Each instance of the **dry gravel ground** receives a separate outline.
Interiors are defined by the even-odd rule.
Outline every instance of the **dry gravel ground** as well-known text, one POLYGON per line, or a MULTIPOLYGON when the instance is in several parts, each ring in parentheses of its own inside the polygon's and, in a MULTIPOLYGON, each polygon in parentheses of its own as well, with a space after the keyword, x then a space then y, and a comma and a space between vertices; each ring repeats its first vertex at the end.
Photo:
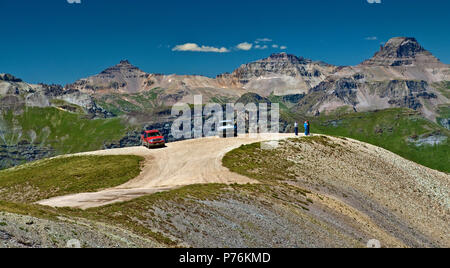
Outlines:
POLYGON ((110 248, 137 247, 160 247, 161 245, 149 239, 144 238, 124 229, 96 222, 89 221, 81 219, 73 220, 62 217, 56 221, 41 219, 35 217, 13 214, 4 212, 0 212, 0 248, 55 248, 68 247, 68 242, 75 239, 79 241, 79 247, 96 248, 102 248, 106 247, 110 248))
POLYGON ((38 204, 55 207, 70 207, 86 209, 129 200, 142 196, 172 189, 183 186, 195 184, 218 183, 229 184, 233 183, 244 184, 258 182, 238 174, 232 173, 222 166, 221 160, 226 153, 242 145, 273 139, 284 139, 294 136, 291 134, 260 134, 256 135, 244 135, 237 138, 224 139, 216 137, 203 138, 171 143, 165 148, 150 150, 144 147, 136 147, 116 149, 84 153, 76 155, 135 155, 142 156, 146 159, 142 173, 135 179, 121 186, 95 193, 84 193, 48 199, 37 202, 38 204))

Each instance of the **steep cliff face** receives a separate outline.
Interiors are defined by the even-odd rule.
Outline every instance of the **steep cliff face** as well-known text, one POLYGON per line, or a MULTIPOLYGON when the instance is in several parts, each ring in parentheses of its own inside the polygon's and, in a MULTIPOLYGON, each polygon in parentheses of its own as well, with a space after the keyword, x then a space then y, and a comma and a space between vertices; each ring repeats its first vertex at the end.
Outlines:
POLYGON ((13 145, 5 145, 0 144, 0 170, 19 165, 25 163, 37 160, 54 156, 55 154, 54 150, 51 148, 43 146, 36 144, 30 144, 23 142, 24 143, 13 145))
POLYGON ((412 109, 420 111, 427 115, 436 115, 436 110, 429 107, 438 107, 439 99, 433 88, 425 81, 399 80, 364 82, 359 81, 354 78, 340 78, 336 80, 329 80, 320 84, 312 90, 303 101, 298 104, 300 111, 312 114, 336 110, 342 107, 347 107, 355 111, 369 111, 399 107, 412 109))

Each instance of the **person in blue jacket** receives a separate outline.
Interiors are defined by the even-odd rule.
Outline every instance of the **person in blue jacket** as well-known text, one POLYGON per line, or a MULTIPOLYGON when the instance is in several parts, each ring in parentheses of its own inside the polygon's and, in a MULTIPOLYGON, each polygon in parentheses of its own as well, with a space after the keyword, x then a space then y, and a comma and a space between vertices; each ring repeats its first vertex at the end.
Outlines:
POLYGON ((310 134, 310 125, 309 121, 307 121, 304 123, 305 135, 305 136, 309 136, 310 134))

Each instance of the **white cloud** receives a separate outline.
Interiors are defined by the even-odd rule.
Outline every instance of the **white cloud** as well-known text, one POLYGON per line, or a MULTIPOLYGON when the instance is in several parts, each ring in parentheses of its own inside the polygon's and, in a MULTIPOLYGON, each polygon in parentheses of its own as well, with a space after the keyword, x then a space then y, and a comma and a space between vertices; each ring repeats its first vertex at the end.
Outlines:
POLYGON ((81 0, 68 0, 66 1, 70 4, 81 4, 81 0))
POLYGON ((257 44, 261 42, 272 42, 273 40, 269 38, 259 38, 254 42, 257 44))
POLYGON ((368 0, 366 1, 370 4, 380 4, 383 2, 380 0, 368 0))
MULTIPOLYGON (((288 48, 285 46, 281 46, 277 44, 271 44, 273 45, 268 44, 256 43, 254 44, 250 42, 242 42, 231 48, 221 47, 201 46, 195 43, 188 43, 177 45, 171 49, 174 51, 181 51, 202 52, 225 53, 241 50, 242 51, 248 51, 256 49, 259 50, 265 50, 271 48, 284 50, 288 48)), ((273 42, 273 40, 266 38, 259 38, 260 42, 273 42)))
POLYGON ((366 37, 365 40, 371 41, 375 41, 379 39, 375 36, 369 36, 371 37, 366 37))
POLYGON ((268 48, 268 46, 266 45, 261 46, 263 45, 255 45, 255 49, 258 49, 263 50, 268 48))
POLYGON ((245 42, 238 44, 236 47, 237 49, 247 51, 252 49, 253 46, 254 45, 247 42, 245 42))
POLYGON ((230 50, 224 47, 219 48, 207 46, 199 46, 198 44, 194 43, 185 43, 187 44, 178 45, 173 48, 172 51, 184 51, 201 52, 205 52, 222 53, 226 53, 230 52, 230 50))

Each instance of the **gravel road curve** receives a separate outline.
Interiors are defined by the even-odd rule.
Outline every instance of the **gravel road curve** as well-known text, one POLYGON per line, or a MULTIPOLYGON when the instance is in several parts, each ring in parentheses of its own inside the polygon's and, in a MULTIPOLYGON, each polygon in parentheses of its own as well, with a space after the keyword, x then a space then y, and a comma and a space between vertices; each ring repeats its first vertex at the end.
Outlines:
POLYGON ((220 183, 228 184, 239 183, 237 184, 258 183, 244 176, 230 172, 227 168, 222 166, 222 158, 228 152, 243 145, 269 140, 279 140, 294 137, 294 134, 260 134, 258 135, 243 135, 236 138, 223 139, 216 137, 211 137, 170 143, 164 148, 150 150, 144 147, 135 147, 115 149, 83 153, 75 155, 137 155, 145 158, 144 166, 140 175, 134 179, 120 186, 93 193, 82 193, 52 198, 36 202, 39 204, 54 207, 68 207, 86 209, 130 200, 146 195, 169 190, 184 186, 195 184, 220 183))

